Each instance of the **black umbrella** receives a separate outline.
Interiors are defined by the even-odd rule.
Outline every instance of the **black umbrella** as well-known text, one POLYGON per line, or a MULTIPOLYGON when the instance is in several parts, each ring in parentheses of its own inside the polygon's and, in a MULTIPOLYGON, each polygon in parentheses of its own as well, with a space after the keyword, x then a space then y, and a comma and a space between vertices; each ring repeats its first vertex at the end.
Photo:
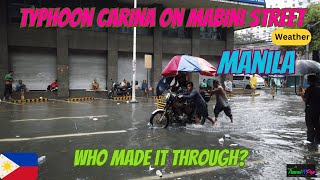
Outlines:
POLYGON ((300 60, 296 61, 296 74, 303 75, 309 74, 320 73, 320 63, 312 60, 300 60))
POLYGON ((170 77, 166 78, 162 78, 158 83, 156 90, 157 96, 159 96, 163 94, 164 92, 170 88, 170 84, 172 81, 174 77, 170 77))
MULTIPOLYGON (((298 75, 315 74, 320 73, 320 63, 312 60, 299 60, 297 61, 296 62, 296 75, 298 75)), ((295 76, 295 92, 298 96, 299 94, 297 92, 297 76, 295 76)))

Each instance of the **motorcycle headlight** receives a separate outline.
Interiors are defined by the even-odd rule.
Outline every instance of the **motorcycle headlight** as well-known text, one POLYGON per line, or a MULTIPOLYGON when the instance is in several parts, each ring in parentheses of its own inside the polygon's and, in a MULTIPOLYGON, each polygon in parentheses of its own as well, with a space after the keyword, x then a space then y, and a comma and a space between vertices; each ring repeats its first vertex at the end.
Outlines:
POLYGON ((170 97, 170 93, 167 93, 166 98, 167 101, 170 97))

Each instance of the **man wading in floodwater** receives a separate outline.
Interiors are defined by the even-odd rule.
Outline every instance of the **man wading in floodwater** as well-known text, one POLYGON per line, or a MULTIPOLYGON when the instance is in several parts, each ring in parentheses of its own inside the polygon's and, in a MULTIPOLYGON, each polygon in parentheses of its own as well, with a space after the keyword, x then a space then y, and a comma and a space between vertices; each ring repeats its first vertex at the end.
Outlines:
POLYGON ((233 120, 233 117, 231 113, 231 108, 230 108, 226 94, 224 91, 223 87, 221 86, 217 80, 214 80, 213 83, 213 91, 211 91, 207 92, 211 95, 215 94, 216 96, 216 104, 214 110, 215 117, 215 121, 217 121, 218 116, 221 111, 224 111, 226 115, 230 118, 232 124, 233 120))

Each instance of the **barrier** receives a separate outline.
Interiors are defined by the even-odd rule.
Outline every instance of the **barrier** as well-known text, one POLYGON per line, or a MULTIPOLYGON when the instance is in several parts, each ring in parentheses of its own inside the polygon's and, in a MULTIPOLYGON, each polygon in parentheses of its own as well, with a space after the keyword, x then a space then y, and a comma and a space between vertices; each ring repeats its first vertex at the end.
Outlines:
POLYGON ((69 98, 65 100, 67 101, 92 101, 96 99, 93 97, 83 97, 81 98, 69 98))
POLYGON ((35 98, 33 99, 18 100, 14 100, 11 102, 16 103, 25 103, 40 102, 48 102, 48 98, 35 98))
POLYGON ((153 99, 164 99, 166 97, 162 96, 152 96, 153 99))
POLYGON ((164 109, 166 105, 166 103, 162 101, 158 101, 157 104, 157 109, 164 109))
POLYGON ((132 96, 121 96, 117 97, 113 97, 113 100, 116 101, 120 101, 131 100, 132 98, 132 96))

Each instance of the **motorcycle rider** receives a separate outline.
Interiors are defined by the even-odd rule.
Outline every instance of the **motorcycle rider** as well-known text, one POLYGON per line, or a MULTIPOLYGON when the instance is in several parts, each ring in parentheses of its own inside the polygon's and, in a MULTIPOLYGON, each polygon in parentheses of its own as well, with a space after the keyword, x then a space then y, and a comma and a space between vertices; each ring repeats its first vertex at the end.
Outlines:
POLYGON ((179 95, 179 98, 185 98, 190 100, 194 102, 195 104, 194 114, 197 116, 196 119, 196 124, 198 124, 200 122, 199 115, 203 117, 201 124, 204 124, 205 119, 207 119, 211 121, 214 125, 214 121, 209 117, 207 104, 203 98, 197 90, 192 88, 194 87, 193 82, 188 82, 187 84, 187 88, 188 92, 182 95, 179 95))
POLYGON ((171 86, 173 91, 173 92, 177 92, 180 89, 185 90, 187 89, 188 77, 187 73, 180 73, 176 76, 175 76, 174 80, 174 84, 171 86))

